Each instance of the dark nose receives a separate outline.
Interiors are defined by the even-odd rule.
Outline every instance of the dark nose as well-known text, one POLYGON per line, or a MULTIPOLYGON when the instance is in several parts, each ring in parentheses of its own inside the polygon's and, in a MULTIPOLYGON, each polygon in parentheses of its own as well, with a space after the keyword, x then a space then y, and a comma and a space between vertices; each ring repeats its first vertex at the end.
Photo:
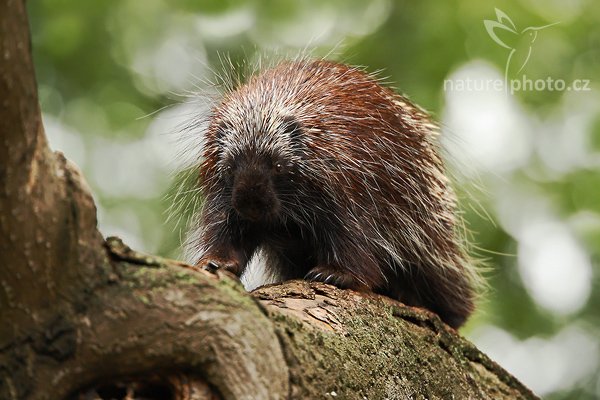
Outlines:
POLYGON ((278 202, 274 194, 271 182, 267 177, 249 171, 240 174, 235 178, 232 196, 232 206, 242 218, 253 221, 267 220, 278 207, 278 202))

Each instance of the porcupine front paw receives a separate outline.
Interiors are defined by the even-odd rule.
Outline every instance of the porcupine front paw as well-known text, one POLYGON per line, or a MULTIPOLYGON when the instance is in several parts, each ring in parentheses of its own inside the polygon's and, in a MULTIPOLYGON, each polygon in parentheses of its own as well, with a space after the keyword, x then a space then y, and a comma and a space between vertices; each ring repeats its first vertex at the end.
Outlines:
POLYGON ((341 289, 348 289, 359 290, 366 289, 365 285, 361 284, 353 275, 338 268, 327 266, 316 266, 307 273, 304 279, 310 281, 322 282, 333 285, 341 289))
POLYGON ((207 256, 201 258, 199 262, 195 265, 197 267, 213 273, 220 269, 230 272, 236 275, 236 276, 240 276, 240 270, 239 263, 234 260, 222 260, 215 257, 207 256))

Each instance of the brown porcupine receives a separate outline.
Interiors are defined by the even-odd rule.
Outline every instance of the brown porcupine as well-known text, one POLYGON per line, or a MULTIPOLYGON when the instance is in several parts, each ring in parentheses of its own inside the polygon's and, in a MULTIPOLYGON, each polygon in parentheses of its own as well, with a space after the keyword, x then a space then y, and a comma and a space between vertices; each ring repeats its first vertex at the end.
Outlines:
POLYGON ((472 311, 477 275, 466 254, 457 231, 456 202, 435 145, 438 129, 423 111, 360 69, 324 60, 310 61, 288 61, 250 77, 246 83, 224 95, 212 111, 208 123, 200 168, 200 186, 205 200, 199 218, 201 228, 191 244, 200 254, 193 262, 204 268, 223 268, 241 276, 253 255, 259 250, 265 259, 265 266, 281 280, 300 278, 330 283, 343 288, 374 291, 435 312, 452 327, 460 327, 472 311))

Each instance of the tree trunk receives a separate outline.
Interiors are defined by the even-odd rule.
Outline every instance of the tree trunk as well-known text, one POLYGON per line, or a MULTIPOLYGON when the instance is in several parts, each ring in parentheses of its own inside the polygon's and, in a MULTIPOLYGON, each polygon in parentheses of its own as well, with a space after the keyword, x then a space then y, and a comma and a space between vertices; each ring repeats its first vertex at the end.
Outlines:
POLYGON ((0 1, 0 399, 127 398, 154 398, 195 399, 295 399, 340 398, 357 399, 536 398, 528 389, 428 311, 408 307, 379 295, 344 291, 324 284, 293 281, 246 293, 235 277, 198 271, 182 263, 136 253, 114 237, 105 241, 96 228, 96 209, 89 191, 77 168, 60 153, 53 153, 48 147, 40 117, 25 8, 22 0, 0 1))

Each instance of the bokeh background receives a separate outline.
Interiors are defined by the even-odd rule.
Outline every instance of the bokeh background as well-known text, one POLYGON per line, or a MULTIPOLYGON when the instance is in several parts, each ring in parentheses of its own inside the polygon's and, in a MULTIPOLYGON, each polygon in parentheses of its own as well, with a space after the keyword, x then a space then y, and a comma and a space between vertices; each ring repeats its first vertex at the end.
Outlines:
POLYGON ((82 168, 97 201, 100 228, 104 235, 120 235, 135 249, 178 258, 186 218, 167 218, 183 173, 197 152, 195 141, 180 140, 181 126, 207 108, 201 97, 215 73, 221 71, 223 55, 237 64, 254 63, 259 55, 310 53, 364 66, 370 71, 382 70, 381 76, 433 114, 443 127, 443 140, 476 256, 486 261, 489 286, 477 312, 462 332, 491 356, 540 395, 550 399, 600 399, 600 131, 600 3, 594 0, 541 0, 416 2, 383 0, 290 1, 42 0, 28 2, 35 62, 44 121, 52 148, 62 151, 82 168), (531 46, 532 52, 522 72, 510 71, 510 79, 563 79, 568 86, 577 79, 589 81, 588 90, 528 90, 511 93, 480 85, 462 91, 443 82, 503 80, 509 50, 521 57, 531 46), (513 22, 515 32, 497 31, 508 49, 495 42, 485 29, 484 20, 498 20, 497 7, 513 22), (538 31, 534 44, 522 29, 559 23, 538 31))

